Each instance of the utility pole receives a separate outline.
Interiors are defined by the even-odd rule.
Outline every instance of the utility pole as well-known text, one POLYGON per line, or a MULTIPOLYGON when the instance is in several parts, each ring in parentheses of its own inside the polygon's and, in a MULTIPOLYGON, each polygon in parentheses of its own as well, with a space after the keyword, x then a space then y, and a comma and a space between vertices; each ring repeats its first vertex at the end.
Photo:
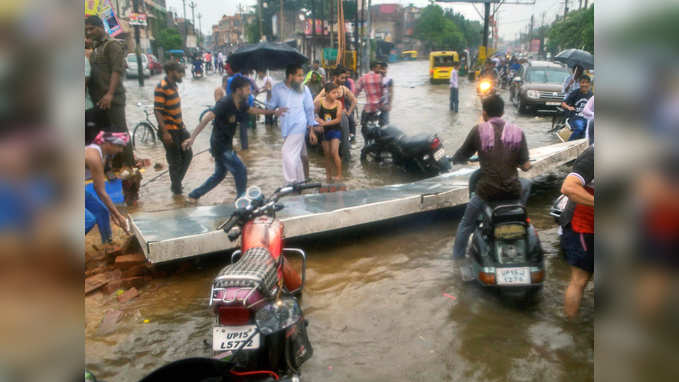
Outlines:
POLYGON ((282 42, 284 41, 283 36, 283 29, 284 21, 283 23, 284 13, 283 0, 280 0, 280 7, 279 34, 280 41, 282 42))
POLYGON ((333 10, 333 1, 335 0, 331 0, 329 4, 329 13, 330 32, 329 30, 330 36, 330 48, 332 48, 334 44, 334 30, 333 15, 334 17, 333 10))
POLYGON ((185 1, 187 0, 182 0, 183 7, 184 23, 184 48, 186 51, 186 47, 188 32, 187 26, 186 11, 186 5, 185 1))
POLYGON ((568 0, 564 0, 564 18, 565 18, 568 12, 568 0))
POLYGON ((488 42, 489 23, 490 13, 490 2, 485 0, 484 5, 484 20, 483 37, 482 44, 486 50, 486 54, 487 56, 488 42))
POLYGON ((356 2, 356 10, 355 15, 353 32, 354 42, 354 49, 356 53, 356 74, 360 74, 360 61, 361 57, 360 52, 360 41, 358 32, 359 24, 359 0, 355 0, 356 2))
POLYGON ((367 30, 368 36, 366 48, 367 52, 366 57, 367 61, 371 60, 372 58, 372 0, 368 0, 368 7, 367 30))
POLYGON ((534 20, 534 15, 531 15, 530 22, 529 35, 529 39, 532 40, 533 38, 534 20))
POLYGON ((257 4, 258 24, 258 28, 260 39, 260 41, 263 35, 262 13, 262 8, 261 4, 262 0, 257 0, 257 4))
POLYGON ((588 0, 585 0, 584 7, 587 8, 588 8, 588 0))
POLYGON ((198 35, 201 39, 200 40, 202 41, 202 27, 201 18, 202 16, 200 12, 199 11, 198 16, 199 24, 198 35))
MULTIPOLYGON (((137 74, 139 86, 142 87, 144 86, 143 62, 141 57, 140 38, 140 34, 139 25, 134 25, 134 31, 135 45, 136 43, 135 49, 138 72, 137 74)), ((134 0, 133 4, 135 13, 139 13, 139 0, 134 0)))
POLYGON ((579 8, 577 9, 581 9, 582 7, 582 0, 579 0, 579 8))
POLYGON ((196 35, 195 30, 195 10, 196 4, 192 1, 189 5, 191 9, 192 19, 192 30, 194 34, 195 35, 196 35))

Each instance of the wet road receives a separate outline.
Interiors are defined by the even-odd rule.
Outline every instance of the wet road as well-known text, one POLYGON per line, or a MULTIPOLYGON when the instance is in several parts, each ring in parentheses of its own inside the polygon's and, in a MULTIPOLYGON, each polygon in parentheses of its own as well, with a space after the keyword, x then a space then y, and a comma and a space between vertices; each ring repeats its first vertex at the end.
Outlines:
MULTIPOLYGON (((560 257, 556 227, 548 213, 549 202, 557 195, 561 174, 546 177, 535 186, 528 210, 540 234, 546 255, 547 283, 536 304, 520 307, 472 284, 463 284, 452 271, 450 258, 454 233, 463 209, 453 209, 400 220, 347 233, 291 243, 305 248, 309 257, 303 308, 310 323, 309 332, 315 355, 301 368, 306 381, 593 381, 593 299, 590 287, 583 300, 581 321, 567 323, 561 311, 563 291, 568 279, 568 266, 560 257)), ((210 259, 195 270, 151 282, 142 295, 123 307, 125 315, 112 335, 98 335, 96 326, 106 310, 117 306, 112 297, 98 294, 86 299, 86 363, 95 374, 107 380, 134 381, 159 366, 182 357, 209 355, 213 320, 207 306, 210 282, 227 259, 210 259)), ((395 80, 396 92, 391 121, 408 133, 433 132, 438 134, 451 155, 480 117, 480 106, 473 85, 461 79, 459 115, 448 111, 448 86, 429 84, 426 61, 391 64, 389 74, 395 80)), ((259 125, 249 140, 250 150, 238 152, 248 169, 248 185, 258 184, 268 193, 282 183, 279 131, 259 125)), ((398 183, 418 179, 391 167, 363 167, 357 159, 362 143, 360 136, 352 149, 353 159, 344 171, 348 188, 356 189, 398 183)), ((183 114, 190 131, 205 105, 212 103, 212 92, 221 80, 215 75, 198 81, 187 78, 180 86, 183 114)), ((139 209, 147 212, 181 207, 183 203, 170 195, 168 176, 162 176, 141 190, 139 209)), ((506 105, 506 116, 524 128, 530 148, 558 142, 547 133, 552 118, 548 116, 518 116, 512 105, 506 105)), ((149 103, 160 76, 153 77, 141 90, 134 81, 126 81, 128 100, 127 117, 130 128, 144 117, 136 102, 149 103)), ((195 156, 183 185, 187 191, 199 185, 212 171, 213 163, 208 152, 195 156)), ((200 200, 201 206, 232 201, 235 193, 233 179, 229 174, 223 183, 200 200)), ((321 154, 311 154, 311 178, 322 180, 325 176, 321 154)), ((161 146, 136 154, 164 163, 164 153, 161 146)), ((204 131, 194 145, 195 154, 208 147, 209 131, 204 131)), ((145 175, 148 180, 159 173, 150 168, 145 175)))

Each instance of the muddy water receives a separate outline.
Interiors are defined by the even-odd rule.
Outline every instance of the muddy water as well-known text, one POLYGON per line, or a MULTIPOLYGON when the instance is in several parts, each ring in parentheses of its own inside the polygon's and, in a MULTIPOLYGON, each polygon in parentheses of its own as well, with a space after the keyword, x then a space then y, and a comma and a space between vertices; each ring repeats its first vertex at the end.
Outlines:
MULTIPOLYGON (((463 208, 432 213, 335 235, 290 243, 306 249, 309 258, 303 307, 310 322, 309 332, 315 354, 302 368, 304 381, 593 381, 593 299, 591 289, 585 295, 580 322, 567 323, 561 312, 563 291, 568 279, 568 267, 560 257, 556 228, 547 211, 563 173, 544 177, 536 186, 528 208, 533 222, 539 230, 546 255, 547 282, 535 305, 521 306, 471 284, 463 284, 450 268, 453 236, 463 208)), ((185 357, 210 354, 212 317, 207 308, 210 281, 227 260, 218 257, 200 264, 196 270, 152 282, 140 297, 120 308, 126 313, 112 334, 98 333, 96 326, 106 310, 118 307, 111 297, 98 295, 86 299, 86 360, 88 367, 105 380, 134 381, 160 365, 185 357)), ((395 79, 396 92, 391 121, 408 133, 435 132, 442 138, 445 148, 452 153, 480 116, 480 105, 472 85, 461 79, 459 115, 448 111, 448 86, 428 84, 426 61, 391 64, 389 75, 395 79)), ((250 150, 238 152, 248 168, 248 182, 269 191, 282 184, 279 131, 259 125, 249 139, 250 150)), ((400 183, 418 178, 387 166, 363 167, 356 158, 345 168, 346 185, 353 189, 400 183)), ((204 105, 212 103, 212 92, 220 80, 216 75, 200 80, 186 79, 180 86, 184 118, 192 130, 204 105)), ((142 189, 139 210, 146 211, 173 209, 183 205, 169 193, 169 180, 166 174, 142 189)), ((519 116, 509 104, 505 113, 525 130, 531 148, 557 142, 547 132, 552 117, 519 116)), ((128 93, 127 117, 131 128, 144 117, 136 102, 150 103, 154 86, 161 76, 154 77, 141 90, 134 81, 126 82, 128 93)), ((211 173, 213 164, 208 152, 195 156, 183 185, 187 191, 200 184, 211 173)), ((202 206, 234 200, 234 181, 229 175, 223 183, 199 201, 202 206)), ((311 178, 324 179, 322 156, 311 154, 311 178)), ((138 154, 165 163, 161 146, 138 154)), ((209 131, 205 131, 193 146, 195 154, 208 147, 209 131)), ((351 151, 357 159, 362 144, 360 136, 351 151)), ((159 173, 150 168, 145 175, 147 180, 159 173)))

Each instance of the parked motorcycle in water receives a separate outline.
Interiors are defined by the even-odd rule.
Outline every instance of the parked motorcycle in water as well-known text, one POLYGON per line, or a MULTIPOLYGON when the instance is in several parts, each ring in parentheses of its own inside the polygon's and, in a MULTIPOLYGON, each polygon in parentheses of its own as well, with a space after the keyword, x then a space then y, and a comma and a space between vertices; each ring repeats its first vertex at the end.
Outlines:
POLYGON ((419 134, 412 136, 407 136, 399 129, 392 125, 384 126, 379 125, 380 117, 378 112, 370 116, 367 121, 366 126, 362 129, 365 145, 361 151, 361 161, 365 162, 371 158, 376 161, 382 161, 385 154, 390 156, 393 163, 408 170, 434 175, 451 170, 450 159, 445 153, 442 142, 436 134, 419 134))
MULTIPOLYGON (((226 361, 218 359, 202 358, 201 357, 182 359, 161 367, 142 379, 140 382, 159 382, 174 381, 197 382, 271 382, 275 381, 284 382, 299 382, 299 376, 294 374, 281 375, 273 370, 246 370, 239 366, 237 360, 242 359, 241 355, 248 351, 243 348, 257 336, 286 336, 289 331, 294 330, 299 322, 304 322, 301 310, 295 298, 281 297, 262 306, 256 313, 254 318, 255 328, 249 338, 243 340, 241 346, 236 350, 231 359, 226 361)), ((96 378, 86 370, 85 374, 87 382, 97 382, 96 378)))
POLYGON ((254 373, 298 376, 301 364, 312 356, 313 351, 306 332, 306 324, 295 296, 300 296, 304 286, 305 278, 306 255, 302 249, 283 248, 283 224, 275 216, 284 206, 277 202, 281 197, 308 189, 321 187, 320 183, 297 183, 277 189, 268 199, 256 185, 247 189, 245 196, 236 200, 236 211, 218 228, 224 230, 232 242, 241 236, 241 248, 231 255, 232 263, 222 269, 212 283, 209 304, 216 317, 212 346, 217 358, 229 357, 237 370, 254 373), (287 255, 300 255, 302 262, 301 277, 290 265, 286 259, 287 255))
MULTIPOLYGON (((463 267, 462 272, 464 281, 476 280, 481 286, 499 289, 501 292, 512 295, 528 296, 540 290, 545 277, 544 256, 537 232, 527 216, 526 207, 518 200, 485 203, 482 212, 478 218, 476 227, 469 239, 466 251, 466 263, 463 267)), ((477 170, 472 176, 469 183, 470 197, 472 197, 479 173, 477 170)))

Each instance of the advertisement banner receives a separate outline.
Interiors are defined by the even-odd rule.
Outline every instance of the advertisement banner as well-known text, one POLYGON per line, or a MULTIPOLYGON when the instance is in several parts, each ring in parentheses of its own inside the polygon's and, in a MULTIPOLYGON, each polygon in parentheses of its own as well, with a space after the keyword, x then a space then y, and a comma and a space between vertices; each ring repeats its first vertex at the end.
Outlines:
POLYGON ((98 14, 103 23, 106 31, 112 38, 118 35, 123 32, 119 23, 111 5, 110 0, 100 0, 98 14))
POLYGON ((146 14, 136 13, 130 13, 129 15, 129 19, 128 23, 132 26, 136 25, 143 26, 147 26, 147 16, 146 14))
POLYGON ((96 15, 98 14, 99 2, 99 0, 85 0, 85 16, 96 15))
POLYGON ((328 35, 327 22, 323 20, 317 19, 306 19, 305 22, 305 32, 304 30, 305 35, 313 35, 312 28, 312 23, 315 24, 316 35, 328 35))

